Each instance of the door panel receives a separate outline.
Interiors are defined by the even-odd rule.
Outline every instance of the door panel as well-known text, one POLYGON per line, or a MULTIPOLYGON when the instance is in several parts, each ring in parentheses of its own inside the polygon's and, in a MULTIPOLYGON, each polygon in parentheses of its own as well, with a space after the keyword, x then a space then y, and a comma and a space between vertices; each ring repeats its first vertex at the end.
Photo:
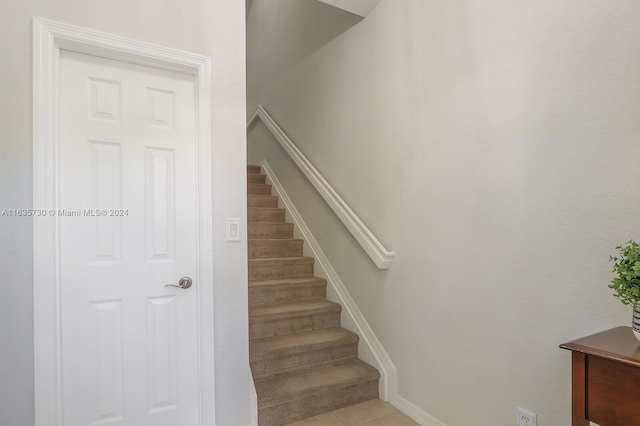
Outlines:
POLYGON ((59 212, 61 272, 62 382, 65 425, 192 426, 199 424, 199 382, 197 171, 195 135, 195 84, 192 76, 75 53, 63 52, 61 56, 60 165, 59 189, 63 211, 59 212), (181 276, 191 276, 194 285, 188 290, 164 286, 177 283, 181 276))

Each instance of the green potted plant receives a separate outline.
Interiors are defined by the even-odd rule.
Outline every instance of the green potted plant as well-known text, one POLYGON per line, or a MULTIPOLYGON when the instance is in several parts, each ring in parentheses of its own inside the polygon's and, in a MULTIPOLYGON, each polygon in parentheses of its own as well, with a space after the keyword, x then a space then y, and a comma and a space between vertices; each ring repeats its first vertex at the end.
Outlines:
POLYGON ((633 331, 636 337, 640 341, 640 244, 630 240, 629 242, 615 248, 620 252, 615 256, 610 256, 610 261, 614 262, 613 271, 616 275, 612 280, 609 287, 615 291, 614 296, 618 297, 622 303, 633 307, 633 331))

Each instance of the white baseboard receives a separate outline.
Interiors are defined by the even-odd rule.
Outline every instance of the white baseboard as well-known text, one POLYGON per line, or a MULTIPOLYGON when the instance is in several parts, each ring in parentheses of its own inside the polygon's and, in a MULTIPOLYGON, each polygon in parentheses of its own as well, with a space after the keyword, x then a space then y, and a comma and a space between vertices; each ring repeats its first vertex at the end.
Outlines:
POLYGON ((446 426, 446 424, 426 412, 400 396, 395 392, 388 402, 418 423, 423 426, 446 426))
POLYGON ((251 422, 250 426, 258 426, 258 421, 257 394, 252 374, 250 372, 250 385, 251 383, 250 392, 251 414, 251 422))

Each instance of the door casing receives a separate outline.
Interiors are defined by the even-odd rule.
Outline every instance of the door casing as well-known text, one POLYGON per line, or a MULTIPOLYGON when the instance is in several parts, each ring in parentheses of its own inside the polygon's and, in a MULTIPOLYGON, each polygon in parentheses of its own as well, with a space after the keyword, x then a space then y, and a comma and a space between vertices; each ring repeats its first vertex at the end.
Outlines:
POLYGON ((210 59, 204 56, 34 17, 33 21, 33 245, 35 422, 36 426, 63 426, 61 379, 60 298, 60 224, 55 212, 64 206, 59 205, 58 153, 59 149, 58 114, 59 99, 60 53, 64 50, 194 75, 196 83, 196 147, 197 153, 198 241, 199 311, 200 331, 199 335, 200 389, 202 426, 215 426, 214 330, 212 253, 211 108, 210 104, 211 82, 210 59))

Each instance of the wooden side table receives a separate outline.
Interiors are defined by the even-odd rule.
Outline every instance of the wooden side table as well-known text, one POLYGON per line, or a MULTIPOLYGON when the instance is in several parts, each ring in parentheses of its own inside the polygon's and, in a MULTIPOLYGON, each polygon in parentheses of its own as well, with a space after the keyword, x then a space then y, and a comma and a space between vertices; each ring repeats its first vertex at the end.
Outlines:
POLYGON ((602 426, 629 426, 640 425, 640 343, 633 334, 631 327, 618 327, 560 345, 561 348, 572 351, 572 426, 588 426, 590 420, 602 426))

